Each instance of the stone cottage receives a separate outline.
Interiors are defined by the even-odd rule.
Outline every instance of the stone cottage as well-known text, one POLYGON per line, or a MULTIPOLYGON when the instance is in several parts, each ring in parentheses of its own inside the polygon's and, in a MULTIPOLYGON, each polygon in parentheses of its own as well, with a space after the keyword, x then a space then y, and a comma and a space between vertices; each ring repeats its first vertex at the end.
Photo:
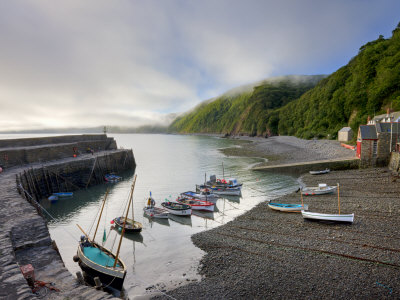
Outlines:
POLYGON ((338 133, 338 141, 342 142, 346 142, 350 141, 353 137, 353 132, 351 128, 349 127, 343 127, 338 133))

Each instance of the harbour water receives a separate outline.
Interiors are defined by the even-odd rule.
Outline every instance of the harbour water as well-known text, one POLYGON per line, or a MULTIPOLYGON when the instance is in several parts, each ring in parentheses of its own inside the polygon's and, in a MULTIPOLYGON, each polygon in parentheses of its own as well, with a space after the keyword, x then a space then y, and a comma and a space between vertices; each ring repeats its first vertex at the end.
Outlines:
MULTIPOLYGON (((299 187, 295 177, 254 171, 250 168, 264 160, 260 158, 226 157, 218 149, 235 146, 240 147, 242 141, 205 136, 201 136, 126 134, 108 134, 115 138, 119 147, 132 148, 137 164, 135 172, 137 179, 133 197, 135 220, 144 224, 141 234, 129 234, 123 238, 120 256, 127 266, 127 275, 124 285, 126 295, 131 299, 141 296, 149 296, 167 289, 201 279, 197 272, 203 251, 195 247, 191 241, 191 235, 226 223, 260 203, 294 191, 299 187), (164 199, 173 200, 182 192, 196 189, 194 184, 202 184, 206 176, 214 174, 221 178, 223 174, 223 165, 225 178, 234 177, 243 183, 242 193, 240 197, 231 196, 217 200, 214 213, 197 213, 188 218, 184 217, 176 217, 161 221, 152 221, 143 216, 143 208, 151 191, 158 207, 164 199)), ((106 184, 85 190, 74 192, 74 198, 61 198, 55 203, 43 201, 43 205, 54 218, 48 218, 50 233, 57 244, 66 266, 74 274, 81 269, 72 259, 76 252, 78 241, 82 233, 75 224, 79 224, 92 238, 96 225, 94 221, 107 189, 109 193, 96 239, 101 244, 105 230, 107 238, 104 247, 117 250, 120 233, 111 227, 110 220, 121 215, 125 206, 134 174, 121 174, 124 180, 113 184, 106 184)))

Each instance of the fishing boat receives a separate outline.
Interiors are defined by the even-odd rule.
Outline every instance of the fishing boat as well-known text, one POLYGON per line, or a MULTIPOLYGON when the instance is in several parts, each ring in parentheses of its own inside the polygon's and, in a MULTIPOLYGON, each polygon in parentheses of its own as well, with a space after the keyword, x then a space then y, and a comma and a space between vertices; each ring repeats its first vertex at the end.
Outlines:
POLYGON ((78 247, 76 256, 74 256, 74 261, 78 263, 81 269, 92 279, 98 277, 104 287, 111 287, 118 290, 122 289, 124 281, 127 271, 126 266, 123 261, 119 257, 120 248, 124 231, 123 229, 117 251, 115 255, 111 250, 107 249, 95 241, 96 235, 108 193, 107 190, 102 206, 95 231, 92 239, 90 239, 83 229, 77 224, 79 228, 84 234, 81 238, 78 247))
POLYGON ((179 203, 168 201, 169 202, 164 202, 160 204, 168 211, 170 215, 187 216, 191 216, 192 210, 191 206, 186 204, 179 203))
POLYGON ((53 193, 54 196, 61 197, 71 197, 73 196, 73 192, 56 192, 58 193, 53 193))
POLYGON ((191 206, 192 210, 198 210, 214 212, 214 203, 193 198, 182 197, 178 197, 176 201, 179 203, 184 204, 191 206))
POLYGON ((284 212, 300 212, 303 210, 308 210, 308 205, 297 204, 293 204, 275 203, 269 202, 268 205, 268 207, 274 210, 276 210, 284 212))
POLYGON ((325 170, 309 171, 310 174, 313 175, 318 175, 325 174, 330 172, 330 169, 326 168, 325 170))
POLYGON ((310 212, 302 210, 301 212, 304 219, 319 221, 330 222, 351 223, 353 223, 354 219, 354 213, 350 214, 341 214, 340 205, 340 195, 339 184, 337 184, 338 198, 338 214, 331 214, 314 212, 310 212))
POLYGON ((319 187, 307 187, 303 188, 301 193, 304 195, 308 196, 313 195, 319 195, 333 193, 336 189, 336 187, 334 186, 328 186, 328 185, 324 183, 321 183, 317 186, 319 187))
POLYGON ((214 194, 221 195, 228 195, 239 196, 241 193, 241 187, 222 187, 212 186, 210 188, 214 194))
MULTIPOLYGON (((133 198, 133 197, 133 190, 131 189, 128 206, 127 209, 125 216, 120 216, 115 218, 110 222, 115 225, 119 228, 125 228, 126 233, 127 232, 141 232, 143 227, 141 223, 137 221, 134 220, 133 198), (130 206, 131 208, 132 218, 127 217, 129 210, 130 206)), ((135 175, 135 179, 136 181, 136 177, 135 175)))
POLYGON ((156 202, 155 201, 152 196, 150 191, 150 196, 148 199, 147 205, 143 208, 145 216, 150 218, 167 219, 169 215, 169 211, 164 208, 155 207, 156 202))
POLYGON ((192 191, 188 191, 180 194, 182 195, 180 196, 191 198, 208 201, 214 201, 218 199, 220 197, 211 191, 211 189, 202 189, 204 190, 200 190, 197 192, 192 191))

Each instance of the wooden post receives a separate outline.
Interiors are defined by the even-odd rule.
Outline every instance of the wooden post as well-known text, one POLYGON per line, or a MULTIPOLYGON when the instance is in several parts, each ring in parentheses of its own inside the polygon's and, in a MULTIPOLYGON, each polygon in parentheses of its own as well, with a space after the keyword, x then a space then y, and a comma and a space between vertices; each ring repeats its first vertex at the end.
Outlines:
POLYGON ((83 285, 85 284, 85 282, 82 274, 79 270, 77 273, 76 271, 76 275, 79 283, 83 285))
POLYGON ((339 193, 340 195, 339 187, 339 183, 337 183, 337 187, 338 201, 339 214, 340 216, 340 198, 339 193))

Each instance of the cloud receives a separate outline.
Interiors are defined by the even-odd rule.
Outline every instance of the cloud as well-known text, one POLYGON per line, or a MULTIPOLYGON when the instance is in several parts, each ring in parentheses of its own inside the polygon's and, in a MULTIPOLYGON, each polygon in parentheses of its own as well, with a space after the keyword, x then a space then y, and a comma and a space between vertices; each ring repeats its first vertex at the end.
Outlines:
POLYGON ((0 1, 0 105, 2 130, 48 127, 78 127, 103 125, 136 126, 158 122, 165 122, 167 113, 189 110, 201 101, 218 95, 232 88, 273 76, 291 74, 316 74, 333 72, 355 55, 362 44, 392 30, 398 24, 396 13, 400 8, 396 1, 243 1, 221 0, 187 1, 177 0, 155 1, 123 0, 110 2, 105 0, 79 1, 75 0, 54 2, 49 0, 29 1, 0 1))

